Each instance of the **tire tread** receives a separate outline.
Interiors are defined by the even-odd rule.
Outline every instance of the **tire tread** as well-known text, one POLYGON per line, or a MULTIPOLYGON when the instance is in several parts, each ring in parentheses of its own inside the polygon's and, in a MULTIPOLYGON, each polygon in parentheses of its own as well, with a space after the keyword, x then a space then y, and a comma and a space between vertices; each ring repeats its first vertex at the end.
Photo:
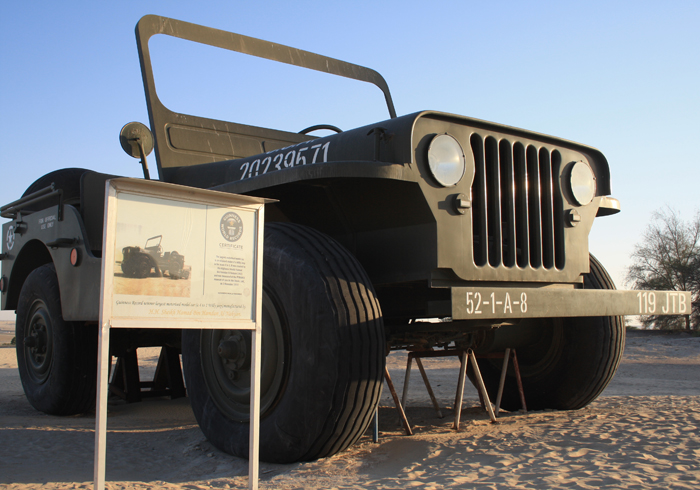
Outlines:
POLYGON ((347 383, 341 392, 334 395, 338 397, 336 405, 343 408, 334 416, 329 416, 322 432, 303 459, 310 460, 328 456, 344 450, 355 442, 365 431, 377 406, 383 377, 383 363, 374 361, 383 357, 383 339, 372 338, 371 331, 378 335, 382 330, 378 324, 381 314, 373 291, 359 285, 370 285, 370 281, 355 259, 335 241, 314 230, 293 225, 271 224, 273 228, 291 240, 295 241, 305 249, 314 253, 310 255, 319 269, 325 273, 327 286, 339 300, 344 309, 335 313, 344 318, 344 324, 356 326, 345 332, 349 346, 352 350, 348 367, 349 380, 366 380, 358 383, 347 383))

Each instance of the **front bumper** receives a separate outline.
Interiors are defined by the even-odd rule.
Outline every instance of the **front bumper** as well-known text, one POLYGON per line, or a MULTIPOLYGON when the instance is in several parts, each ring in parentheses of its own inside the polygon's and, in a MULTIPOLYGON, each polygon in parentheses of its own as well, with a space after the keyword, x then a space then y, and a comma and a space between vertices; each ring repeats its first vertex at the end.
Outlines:
POLYGON ((550 288, 516 288, 454 287, 451 292, 453 320, 464 320, 538 318, 637 315, 688 315, 691 311, 691 293, 676 291, 591 290, 550 288))

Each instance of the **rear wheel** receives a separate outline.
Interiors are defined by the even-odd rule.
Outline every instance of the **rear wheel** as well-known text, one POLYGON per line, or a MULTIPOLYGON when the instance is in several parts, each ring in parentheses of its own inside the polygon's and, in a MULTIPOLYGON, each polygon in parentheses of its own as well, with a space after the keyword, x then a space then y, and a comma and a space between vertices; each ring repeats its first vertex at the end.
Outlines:
MULTIPOLYGON (((598 397, 612 379, 620 362, 624 348, 625 332, 623 317, 610 317, 590 317, 538 320, 541 333, 538 341, 525 347, 518 347, 517 353, 526 401, 528 410, 557 409, 580 409, 598 397)), ((615 289, 613 281, 598 260, 590 256, 590 272, 584 276, 584 289, 615 289)), ((490 397, 495 401, 500 375, 501 361, 481 359, 479 365, 490 397)), ((511 362, 503 394, 502 407, 507 410, 516 410, 520 408, 520 401, 511 362)))
POLYGON ((26 395, 31 405, 36 409, 51 415, 69 415, 83 413, 94 408, 96 394, 97 328, 64 321, 62 317, 58 282, 53 263, 38 268, 29 274, 21 290, 17 308, 16 329, 16 350, 21 381, 26 395))
MULTIPOLYGON (((384 334, 380 310, 369 280, 359 263, 337 242, 309 228, 286 224, 267 224, 265 230, 261 393, 260 457, 263 461, 282 463, 317 459, 344 450, 362 435, 371 421, 380 396, 384 364, 384 334)), ((249 418, 250 342, 246 336, 235 331, 226 332, 184 330, 183 335, 183 365, 193 411, 205 435, 218 449, 242 457, 248 457, 249 418)))

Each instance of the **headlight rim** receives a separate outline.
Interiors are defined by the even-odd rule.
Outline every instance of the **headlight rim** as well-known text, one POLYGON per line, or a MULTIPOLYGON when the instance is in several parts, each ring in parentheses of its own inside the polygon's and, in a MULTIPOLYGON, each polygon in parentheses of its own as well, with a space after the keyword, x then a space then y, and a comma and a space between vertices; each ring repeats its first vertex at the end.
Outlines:
POLYGON ((446 132, 442 132, 434 135, 428 144, 426 153, 428 168, 433 179, 440 185, 444 187, 454 187, 463 179, 466 174, 467 166, 466 152, 456 137, 446 132), (434 154, 439 150, 434 146, 439 139, 445 138, 449 138, 448 142, 452 142, 456 145, 453 149, 458 150, 454 156, 457 157, 457 162, 458 170, 461 166, 461 171, 455 172, 455 176, 458 172, 459 177, 446 178, 443 174, 451 172, 444 172, 444 165, 449 165, 452 163, 445 159, 435 161, 435 159, 440 157, 434 154), (439 171, 442 165, 443 171, 439 171))
POLYGON ((569 173, 568 180, 568 187, 574 204, 581 206, 585 206, 591 203, 595 197, 597 192, 597 183, 595 173, 590 165, 584 161, 580 160, 572 163, 569 173))

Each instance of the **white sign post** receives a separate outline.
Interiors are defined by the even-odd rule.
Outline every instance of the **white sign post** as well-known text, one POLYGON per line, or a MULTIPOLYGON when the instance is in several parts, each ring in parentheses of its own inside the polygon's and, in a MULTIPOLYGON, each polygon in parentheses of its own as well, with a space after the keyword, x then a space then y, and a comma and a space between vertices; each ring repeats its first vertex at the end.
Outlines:
POLYGON ((260 391, 262 295, 262 254, 265 199, 223 193, 146 180, 120 178, 109 180, 106 185, 101 291, 95 443, 94 484, 96 490, 103 490, 105 486, 106 441, 109 356, 110 328, 244 329, 252 332, 250 416, 249 489, 258 489, 258 437, 260 417, 260 391))

